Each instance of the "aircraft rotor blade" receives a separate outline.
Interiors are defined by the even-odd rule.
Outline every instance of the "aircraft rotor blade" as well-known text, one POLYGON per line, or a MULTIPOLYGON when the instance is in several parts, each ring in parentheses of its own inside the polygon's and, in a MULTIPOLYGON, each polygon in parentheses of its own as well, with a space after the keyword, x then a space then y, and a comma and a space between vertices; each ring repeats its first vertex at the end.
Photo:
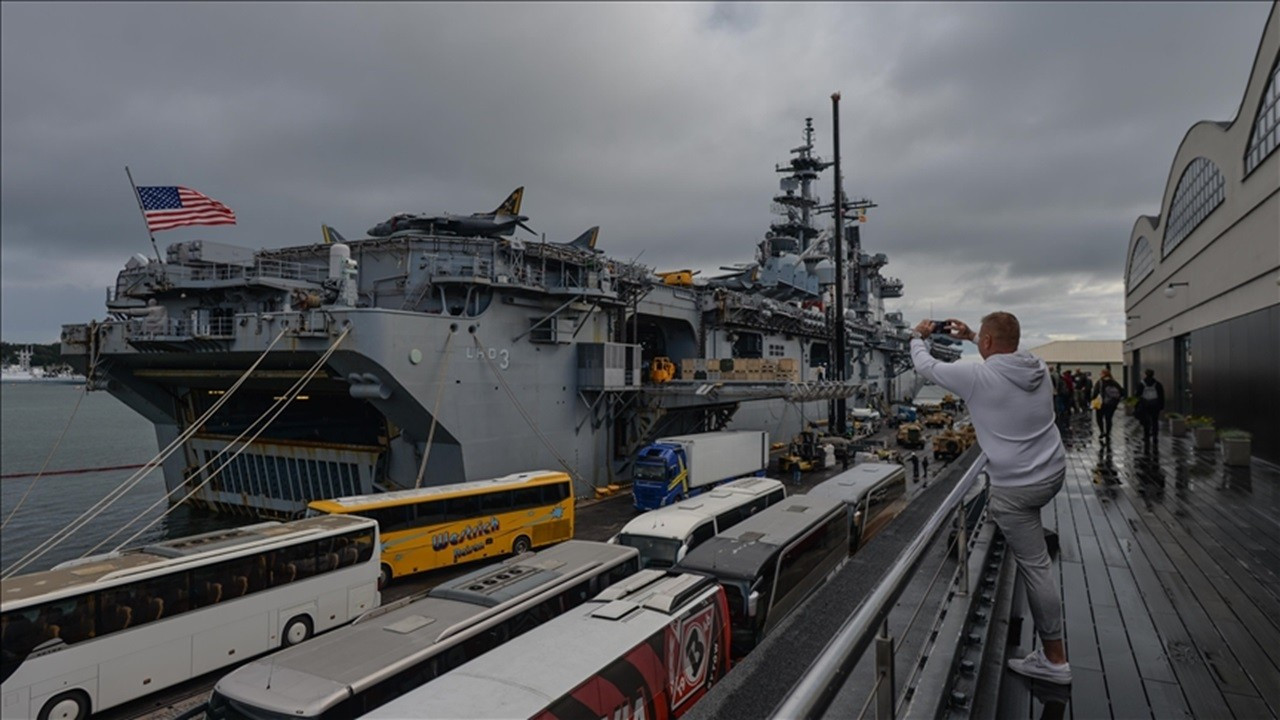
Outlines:
POLYGON ((537 235, 537 232, 535 231, 523 222, 518 220, 517 225, 518 227, 525 230, 534 235, 537 235))

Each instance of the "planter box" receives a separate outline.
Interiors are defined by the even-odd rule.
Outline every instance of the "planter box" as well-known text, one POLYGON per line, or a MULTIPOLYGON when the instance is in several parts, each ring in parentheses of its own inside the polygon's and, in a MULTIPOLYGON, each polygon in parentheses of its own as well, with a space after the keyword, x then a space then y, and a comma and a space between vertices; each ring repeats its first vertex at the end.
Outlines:
POLYGON ((1187 434, 1187 426, 1184 418, 1169 418, 1168 420, 1170 432, 1173 437, 1185 437, 1187 434))
POLYGON ((1193 429, 1194 439, 1194 445, 1196 450, 1213 450, 1216 440, 1216 432, 1214 428, 1210 427, 1198 427, 1193 429))
POLYGON ((1222 441, 1224 464, 1231 466, 1242 467, 1249 467, 1251 456, 1251 439, 1232 439, 1224 438, 1222 441))

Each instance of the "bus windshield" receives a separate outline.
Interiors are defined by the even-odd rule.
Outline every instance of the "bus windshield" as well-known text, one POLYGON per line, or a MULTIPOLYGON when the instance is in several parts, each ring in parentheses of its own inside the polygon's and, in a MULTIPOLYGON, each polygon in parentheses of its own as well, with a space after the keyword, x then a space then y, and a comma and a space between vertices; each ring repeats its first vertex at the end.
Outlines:
POLYGON ((639 550, 642 568, 652 567, 661 568, 672 567, 678 560, 678 553, 683 544, 678 540, 641 535, 624 534, 618 535, 618 543, 625 546, 633 547, 639 550))

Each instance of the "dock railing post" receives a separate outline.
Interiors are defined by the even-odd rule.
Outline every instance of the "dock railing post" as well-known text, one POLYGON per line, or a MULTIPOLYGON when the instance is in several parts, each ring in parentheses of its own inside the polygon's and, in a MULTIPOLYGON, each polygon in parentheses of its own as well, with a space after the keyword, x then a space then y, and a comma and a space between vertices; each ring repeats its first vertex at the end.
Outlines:
POLYGON ((966 509, 963 500, 956 509, 957 533, 956 537, 957 547, 957 555, 960 573, 960 586, 957 592, 960 597, 969 595, 970 579, 970 572, 968 559, 966 509))
POLYGON ((891 720, 895 714, 894 706, 895 698, 894 665, 894 639, 889 633, 887 618, 882 625, 880 634, 876 639, 876 672, 879 680, 876 686, 877 720, 891 720))

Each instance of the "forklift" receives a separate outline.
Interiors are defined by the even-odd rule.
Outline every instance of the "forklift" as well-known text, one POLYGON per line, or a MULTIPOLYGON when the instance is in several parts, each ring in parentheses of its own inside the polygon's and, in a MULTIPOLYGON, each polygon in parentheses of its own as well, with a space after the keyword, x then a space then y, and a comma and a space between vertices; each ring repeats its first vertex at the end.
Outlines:
POLYGON ((779 473, 789 473, 793 465, 798 465, 802 473, 825 468, 826 451, 824 445, 820 443, 820 436, 815 430, 805 430, 798 434, 789 445, 787 452, 779 457, 778 462, 779 473))

